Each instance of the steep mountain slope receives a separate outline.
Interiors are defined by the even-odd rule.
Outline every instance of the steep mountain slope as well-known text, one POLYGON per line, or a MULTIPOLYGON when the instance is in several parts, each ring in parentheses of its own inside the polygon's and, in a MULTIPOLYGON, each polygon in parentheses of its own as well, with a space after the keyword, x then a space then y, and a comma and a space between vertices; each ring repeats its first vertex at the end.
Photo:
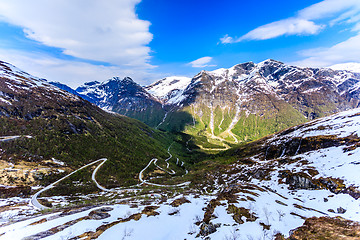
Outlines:
POLYGON ((92 102, 102 108, 128 116, 139 120, 151 126, 156 126, 162 119, 165 113, 160 102, 148 93, 145 89, 128 77, 121 79, 117 77, 113 78, 101 83, 96 81, 87 83, 77 88, 76 92, 87 97, 92 102))
POLYGON ((226 148, 226 144, 252 140, 280 130, 312 119, 359 106, 360 99, 359 95, 360 75, 352 72, 327 69, 300 68, 286 65, 280 62, 272 60, 267 60, 258 64, 252 62, 236 65, 229 69, 219 69, 211 72, 203 71, 195 76, 183 92, 172 105, 178 107, 172 109, 167 118, 159 128, 176 130, 184 128, 186 132, 196 137, 205 136, 209 143, 218 145, 226 148), (174 121, 183 117, 184 121, 174 121))
MULTIPOLYGON (((137 182, 136 175, 153 157, 166 158, 168 145, 172 142, 168 135, 159 132, 138 121, 116 114, 105 112, 95 105, 88 102, 77 96, 53 86, 46 81, 32 76, 5 62, 0 62, 0 136, 29 136, 1 140, 1 164, 6 168, 0 175, 1 184, 9 185, 22 183, 28 185, 43 183, 55 179, 69 171, 97 159, 106 157, 110 160, 104 164, 99 172, 99 180, 105 185, 118 186, 137 182), (13 171, 14 165, 20 167, 13 171)), ((87 177, 92 177, 90 173, 87 177)))

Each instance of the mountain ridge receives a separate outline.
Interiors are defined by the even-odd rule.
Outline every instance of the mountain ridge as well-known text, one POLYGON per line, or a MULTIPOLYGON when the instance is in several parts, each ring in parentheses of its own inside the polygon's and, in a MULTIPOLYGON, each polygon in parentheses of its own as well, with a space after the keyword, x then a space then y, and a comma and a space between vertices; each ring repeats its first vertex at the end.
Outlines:
POLYGON ((93 92, 99 91, 98 98, 94 103, 109 110, 135 118, 146 123, 150 126, 169 131, 184 132, 194 136, 199 146, 205 149, 209 146, 226 149, 233 144, 256 139, 288 127, 305 122, 309 120, 356 107, 360 105, 360 74, 342 70, 334 70, 327 68, 302 68, 294 66, 290 66, 275 60, 269 59, 257 64, 252 62, 241 63, 227 69, 223 68, 211 71, 201 71, 192 78, 180 77, 168 77, 144 87, 132 82, 138 91, 132 92, 128 84, 123 85, 124 92, 120 87, 108 88, 107 82, 86 84, 77 92, 92 98, 93 92))

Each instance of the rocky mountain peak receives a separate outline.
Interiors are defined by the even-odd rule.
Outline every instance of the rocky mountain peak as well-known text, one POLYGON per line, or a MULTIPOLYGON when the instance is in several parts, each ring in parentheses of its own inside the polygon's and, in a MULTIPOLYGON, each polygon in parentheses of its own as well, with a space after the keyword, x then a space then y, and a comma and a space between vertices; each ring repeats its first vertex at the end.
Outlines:
POLYGON ((268 77, 268 76, 273 74, 277 71, 283 67, 284 67, 284 63, 275 60, 269 59, 267 60, 266 60, 257 64, 257 68, 260 75, 264 77, 268 77))
POLYGON ((117 76, 100 83, 101 82, 96 81, 84 84, 76 89, 78 95, 88 97, 89 101, 99 106, 104 109, 116 112, 135 118, 139 119, 148 124, 154 126, 153 122, 160 120, 163 116, 161 103, 154 97, 146 91, 146 89, 135 82, 129 77, 121 78, 117 76), (155 117, 146 111, 152 109, 150 112, 160 112, 159 116, 155 116, 156 121, 151 118, 155 117))
POLYGON ((112 78, 104 82, 103 85, 105 85, 109 83, 115 83, 119 85, 139 85, 133 81, 130 77, 126 77, 122 78, 118 77, 112 77, 112 78))

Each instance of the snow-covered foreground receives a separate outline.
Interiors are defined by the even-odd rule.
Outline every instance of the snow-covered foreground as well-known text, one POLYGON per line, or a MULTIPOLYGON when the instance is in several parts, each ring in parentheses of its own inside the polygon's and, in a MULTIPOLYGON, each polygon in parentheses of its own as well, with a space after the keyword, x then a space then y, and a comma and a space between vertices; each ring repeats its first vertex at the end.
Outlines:
MULTIPOLYGON (((166 202, 158 205, 156 199, 152 205, 160 207, 155 210, 160 215, 152 216, 147 216, 143 214, 139 220, 132 220, 122 223, 117 224, 110 228, 100 235, 99 239, 122 239, 124 236, 127 239, 182 239, 191 237, 196 231, 196 227, 195 222, 202 217, 203 209, 211 197, 205 197, 195 198, 189 195, 187 199, 192 202, 183 204, 178 207, 173 207, 169 204, 175 199, 170 199, 166 202)), ((68 222, 88 216, 91 211, 102 208, 97 207, 73 214, 63 216, 59 213, 55 213, 38 217, 9 225, 0 228, 1 239, 9 239, 13 240, 26 238, 56 227, 63 225, 68 222), (41 223, 33 225, 41 219, 41 223)), ((77 236, 90 231, 96 232, 97 228, 107 223, 111 223, 116 221, 120 218, 125 219, 133 214, 140 213, 144 208, 144 206, 130 207, 130 204, 119 204, 117 205, 108 205, 112 210, 108 212, 109 216, 100 220, 89 219, 80 221, 44 239, 66 239, 77 236)))
MULTIPOLYGON (((175 199, 171 198, 164 202, 159 199, 152 199, 150 203, 144 205, 142 200, 134 200, 123 204, 105 205, 110 208, 109 215, 101 219, 86 218, 91 211, 102 209, 104 205, 95 207, 69 215, 59 212, 41 216, 0 227, 0 233, 1 239, 15 240, 20 239, 37 239, 41 236, 45 239, 68 239, 82 235, 97 232, 102 226, 113 225, 101 233, 98 239, 136 239, 140 240, 147 239, 196 239, 205 223, 197 224, 202 221, 211 200, 217 197, 204 195, 198 196, 188 194, 185 198, 189 201, 179 206, 170 205, 175 199), (153 214, 147 215, 141 212, 148 206, 156 206, 153 214), (140 219, 130 219, 132 215, 141 213, 140 219)), ((285 184, 276 185, 276 175, 271 181, 261 182, 256 179, 252 182, 261 188, 255 190, 250 188, 243 192, 236 193, 238 201, 234 203, 222 199, 213 211, 210 223, 217 225, 216 232, 208 234, 213 239, 230 239, 230 237, 238 237, 235 239, 272 239, 275 234, 279 232, 287 236, 291 230, 303 224, 303 217, 322 216, 339 216, 356 221, 360 221, 360 211, 359 202, 346 194, 335 195, 326 190, 302 190, 294 191, 288 190, 285 184), (247 209, 255 219, 248 219, 245 215, 240 218, 244 223, 235 220, 236 215, 230 210, 231 206, 247 209), (347 211, 343 214, 337 213, 337 209, 341 207, 347 211), (336 213, 331 213, 327 209, 334 209, 336 213), (268 230, 263 226, 269 226, 268 230), (267 186, 271 191, 267 190, 267 186)), ((180 195, 176 199, 184 196, 180 195)))
MULTIPOLYGON (((305 152, 301 154, 301 139, 297 151, 298 153, 290 158, 294 160, 300 158, 306 161, 300 166, 297 160, 292 163, 281 167, 287 169, 293 172, 298 172, 303 169, 310 168, 317 170, 319 172, 315 178, 328 177, 342 179, 347 186, 353 185, 359 188, 360 182, 359 174, 360 170, 360 150, 358 141, 360 136, 360 108, 343 112, 327 117, 310 122, 284 135, 275 135, 267 141, 269 145, 283 145, 288 141, 295 138, 305 139, 305 138, 328 137, 333 137, 335 140, 340 138, 340 142, 334 146, 321 148, 316 150, 305 152)), ((284 147, 284 152, 288 151, 284 147)))

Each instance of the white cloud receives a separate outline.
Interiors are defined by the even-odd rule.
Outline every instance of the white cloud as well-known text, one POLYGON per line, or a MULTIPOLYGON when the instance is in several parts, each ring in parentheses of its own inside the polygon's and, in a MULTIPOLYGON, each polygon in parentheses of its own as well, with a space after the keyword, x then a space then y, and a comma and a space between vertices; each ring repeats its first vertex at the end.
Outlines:
POLYGON ((234 39, 227 34, 222 38, 220 38, 221 43, 226 44, 230 43, 234 43, 236 41, 234 39))
POLYGON ((284 35, 312 35, 318 33, 324 26, 314 24, 314 22, 302 19, 296 18, 290 18, 288 19, 282 20, 265 25, 260 27, 253 30, 241 37, 235 40, 238 42, 245 40, 264 40, 278 37, 284 35))
POLYGON ((234 43, 246 40, 264 40, 286 35, 312 35, 316 34, 325 27, 325 25, 316 23, 316 20, 328 20, 330 25, 344 23, 352 23, 357 22, 360 15, 360 0, 348 0, 344 1, 338 0, 324 0, 299 11, 296 16, 267 24, 259 27, 238 38, 233 38, 227 35, 219 40, 223 43, 234 43))
POLYGON ((66 84, 74 89, 85 82, 97 80, 98 81, 104 81, 114 76, 124 77, 129 76, 135 81, 141 84, 148 84, 154 80, 164 77, 145 70, 146 69, 139 70, 135 68, 129 68, 117 66, 112 66, 94 65, 89 63, 74 61, 64 60, 37 53, 32 53, 21 51, 0 49, 0 59, 10 63, 23 70, 35 76, 46 79, 49 81, 57 81, 66 84))
POLYGON ((147 46, 152 39, 152 35, 149 31, 150 22, 139 19, 135 12, 135 6, 142 0, 108 0, 104 1, 98 0, 30 0, 0 0, 0 20, 23 28, 27 37, 49 46, 62 49, 65 54, 79 58, 107 62, 119 66, 151 68, 152 67, 149 63, 151 49, 147 46))
MULTIPOLYGON (((350 14, 349 17, 353 15, 355 9, 355 12, 358 12, 360 7, 360 2, 357 0, 348 0, 344 1, 340 0, 324 0, 320 2, 319 2, 299 11, 298 16, 301 18, 311 20, 322 19, 328 17, 333 17, 340 12, 345 12, 349 13, 353 12, 353 14, 350 14)), ((345 13, 344 16, 346 15, 345 13)))
POLYGON ((193 61, 189 63, 192 67, 197 68, 199 68, 212 67, 217 65, 213 65, 209 64, 212 60, 213 58, 208 56, 207 57, 203 57, 193 61))
POLYGON ((360 62, 360 32, 359 34, 344 41, 333 46, 327 48, 311 49, 300 52, 300 55, 304 58, 303 60, 291 63, 290 64, 302 66, 323 67, 327 67, 336 64, 350 62, 360 62))

